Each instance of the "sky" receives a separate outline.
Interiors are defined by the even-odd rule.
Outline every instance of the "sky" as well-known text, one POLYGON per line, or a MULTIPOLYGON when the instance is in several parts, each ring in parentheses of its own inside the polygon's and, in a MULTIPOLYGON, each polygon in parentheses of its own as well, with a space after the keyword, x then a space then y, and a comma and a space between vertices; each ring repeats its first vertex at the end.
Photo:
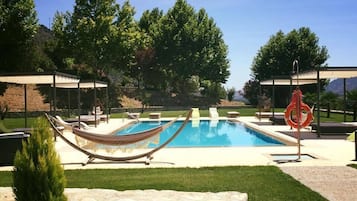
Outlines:
MULTIPOLYGON (((315 33, 319 39, 319 46, 326 46, 330 57, 326 63, 330 66, 357 66, 357 0, 291 0, 293 1, 282 0, 186 0, 188 4, 194 7, 197 12, 200 8, 204 8, 209 16, 213 18, 217 27, 221 29, 225 43, 228 47, 228 58, 230 62, 230 76, 224 87, 229 88, 233 87, 237 90, 242 90, 244 83, 250 79, 251 69, 251 65, 260 48, 266 44, 271 37, 281 30, 286 34, 293 30, 302 27, 309 27, 311 31, 315 33)), ((52 21, 54 15, 56 11, 64 12, 68 11, 72 12, 75 0, 34 0, 37 13, 39 19, 39 23, 48 27, 52 21)), ((174 6, 176 0, 130 0, 130 4, 136 9, 136 19, 139 19, 145 10, 151 10, 157 7, 165 12, 174 6)), ((117 0, 118 5, 122 5, 125 0, 117 0)))

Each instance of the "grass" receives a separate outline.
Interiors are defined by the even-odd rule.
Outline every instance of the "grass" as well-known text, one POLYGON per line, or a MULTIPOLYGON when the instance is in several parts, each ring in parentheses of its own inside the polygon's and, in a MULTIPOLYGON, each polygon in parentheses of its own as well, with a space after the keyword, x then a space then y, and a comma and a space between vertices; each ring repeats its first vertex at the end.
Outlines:
MULTIPOLYGON (((66 170, 65 173, 67 180, 67 187, 72 188, 99 188, 121 190, 145 189, 168 190, 203 192, 212 192, 235 191, 248 193, 249 200, 327 200, 319 194, 306 187, 288 175, 284 174, 280 169, 274 166, 231 166, 229 167, 182 168, 156 168, 134 169, 101 169, 79 170, 66 170)), ((11 172, 0 172, 0 186, 12 186, 11 172)))
MULTIPOLYGON (((217 110, 220 116, 226 116, 228 111, 236 111, 240 112, 240 116, 255 116, 255 112, 259 111, 255 108, 247 108, 231 109, 221 108, 217 110)), ((8 129, 25 127, 24 126, 24 118, 6 118, 3 123, 8 129)), ((329 118, 325 117, 327 116, 326 112, 320 112, 321 122, 343 122, 344 120, 344 116, 343 114, 331 113, 329 118)), ((187 112, 187 110, 178 110, 174 111, 158 111, 161 112, 161 117, 176 117, 180 115, 184 116, 187 112)), ((125 118, 128 116, 124 113, 112 113, 110 118, 125 118)), ((209 115, 208 109, 204 110, 200 110, 200 116, 203 117, 208 117, 209 115)), ((143 118, 148 118, 150 113, 154 111, 143 111, 145 112, 140 115, 143 118)), ((30 128, 32 124, 36 118, 28 118, 28 124, 30 128)), ((285 108, 277 108, 276 107, 275 112, 283 112, 285 108)), ((351 115, 347 115, 347 120, 345 121, 353 121, 353 117, 351 115)), ((315 119, 315 123, 317 120, 317 114, 315 111, 315 119)))

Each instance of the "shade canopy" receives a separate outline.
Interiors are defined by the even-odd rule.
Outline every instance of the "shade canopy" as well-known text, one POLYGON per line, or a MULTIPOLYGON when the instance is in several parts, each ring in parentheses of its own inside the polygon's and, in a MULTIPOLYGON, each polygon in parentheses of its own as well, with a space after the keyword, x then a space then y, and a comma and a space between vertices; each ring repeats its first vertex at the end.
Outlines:
MULTIPOLYGON (((357 67, 329 67, 327 68, 323 68, 319 69, 319 78, 322 79, 341 78, 350 78, 357 77, 357 67)), ((303 79, 317 79, 318 70, 312 70, 312 71, 308 71, 300 73, 298 74, 300 75, 294 75, 293 74, 292 79, 298 79, 296 78, 303 79)))
POLYGON ((294 79, 271 79, 269 80, 265 80, 261 82, 260 81, 260 85, 281 85, 285 86, 294 85, 294 86, 301 85, 312 84, 316 84, 317 82, 317 80, 315 79, 298 79, 300 80, 294 79))
POLYGON ((54 84, 65 83, 70 83, 74 84, 79 82, 79 80, 76 76, 63 73, 55 72, 51 74, 47 73, 29 74, 12 74, 0 75, 0 82, 12 83, 19 84, 51 84, 56 83, 54 84))
MULTIPOLYGON (((27 127, 27 94, 26 85, 29 84, 51 84, 55 86, 58 84, 62 83, 67 83, 78 84, 80 80, 76 76, 68 74, 58 72, 55 72, 51 73, 32 73, 26 74, 22 73, 12 74, 4 74, 0 75, 0 82, 19 84, 25 85, 24 90, 24 99, 25 106, 24 104, 25 116, 25 127, 27 127)), ((53 99, 56 100, 56 87, 54 87, 53 94, 53 99)), ((54 112, 56 115, 56 101, 52 101, 54 102, 54 112)))

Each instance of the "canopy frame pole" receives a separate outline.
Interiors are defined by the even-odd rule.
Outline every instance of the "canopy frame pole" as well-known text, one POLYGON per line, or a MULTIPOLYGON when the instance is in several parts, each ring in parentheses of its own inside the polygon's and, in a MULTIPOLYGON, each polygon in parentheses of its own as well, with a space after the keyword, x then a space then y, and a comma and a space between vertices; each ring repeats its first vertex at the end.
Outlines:
POLYGON ((25 121, 25 127, 26 129, 28 124, 27 119, 27 115, 28 117, 27 112, 27 108, 28 110, 27 105, 27 84, 24 84, 24 107, 25 113, 24 111, 25 121))

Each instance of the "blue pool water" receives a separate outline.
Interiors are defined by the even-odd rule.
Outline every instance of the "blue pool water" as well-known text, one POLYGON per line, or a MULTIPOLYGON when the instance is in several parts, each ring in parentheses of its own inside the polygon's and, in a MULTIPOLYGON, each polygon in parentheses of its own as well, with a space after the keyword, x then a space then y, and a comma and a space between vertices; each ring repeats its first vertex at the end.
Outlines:
MULTIPOLYGON (((247 146, 269 146, 284 145, 284 144, 272 138, 245 127, 240 123, 223 120, 216 122, 208 120, 201 120, 198 122, 189 122, 181 132, 167 147, 224 147, 247 146)), ((123 130, 121 130, 116 134, 121 135, 145 130, 167 123, 167 121, 155 122, 143 121, 135 124, 123 130)), ((160 138, 160 144, 164 142, 173 135, 183 122, 184 121, 177 121, 161 133, 160 138)), ((156 147, 153 143, 150 147, 156 147)))

